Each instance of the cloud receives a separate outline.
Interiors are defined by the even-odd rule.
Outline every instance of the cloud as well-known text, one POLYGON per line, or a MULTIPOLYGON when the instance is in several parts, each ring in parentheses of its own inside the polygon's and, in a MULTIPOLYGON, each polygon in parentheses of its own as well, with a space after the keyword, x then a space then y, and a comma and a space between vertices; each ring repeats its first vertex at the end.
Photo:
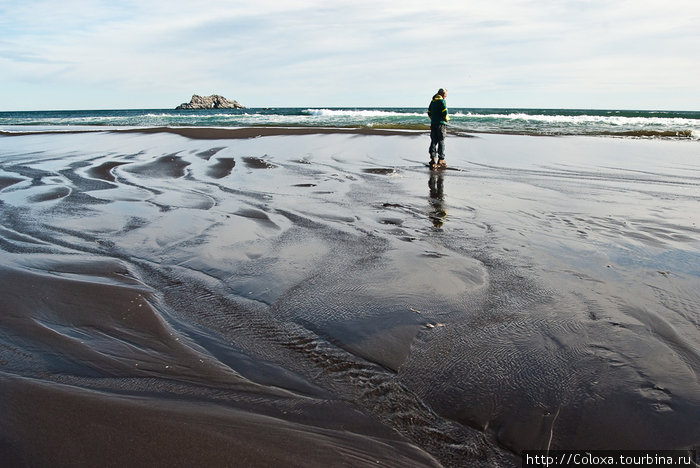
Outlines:
MULTIPOLYGON (((645 91, 678 103, 674 88, 699 95, 700 67, 690 51, 700 48, 697 30, 700 8, 696 1, 672 0, 662 3, 591 0, 584 1, 498 0, 465 2, 449 1, 431 5, 421 1, 294 1, 180 1, 44 1, 0 2, 0 101, 12 102, 12 87, 32 85, 58 89, 85 88, 104 93, 104 106, 130 107, 139 101, 162 107, 185 99, 193 92, 237 93, 230 97, 260 105, 423 105, 423 95, 442 85, 451 88, 451 105, 459 105, 461 88, 470 102, 511 99, 512 105, 577 106, 576 94, 591 96, 635 93, 643 103, 645 91)), ((589 104, 605 107, 605 102, 589 104)))

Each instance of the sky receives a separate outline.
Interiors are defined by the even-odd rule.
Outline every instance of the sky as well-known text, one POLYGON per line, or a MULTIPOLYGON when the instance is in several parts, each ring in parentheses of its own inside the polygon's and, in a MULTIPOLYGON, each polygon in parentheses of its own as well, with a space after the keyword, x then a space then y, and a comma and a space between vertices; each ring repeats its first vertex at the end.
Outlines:
POLYGON ((567 108, 700 110, 700 0, 461 0, 457 1, 311 0, 135 0, 106 1, 70 0, 0 0, 0 111, 79 109, 166 109, 190 100, 192 94, 219 94, 249 107, 424 107, 439 87, 447 87, 449 107, 567 108))

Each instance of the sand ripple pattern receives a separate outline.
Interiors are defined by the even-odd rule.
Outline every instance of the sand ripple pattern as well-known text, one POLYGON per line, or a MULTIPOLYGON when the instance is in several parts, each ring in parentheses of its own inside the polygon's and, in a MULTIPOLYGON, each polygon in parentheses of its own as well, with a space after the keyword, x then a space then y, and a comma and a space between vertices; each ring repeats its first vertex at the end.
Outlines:
POLYGON ((228 139, 220 132, 203 139, 154 132, 0 136, 0 385, 3 391, 0 455, 11 462, 45 465, 54 458, 58 443, 69 457, 97 465, 108 455, 116 466, 155 456, 164 464, 246 464, 382 466, 518 466, 522 449, 594 449, 685 448, 700 443, 700 325, 698 200, 700 172, 686 142, 500 137, 450 138, 450 171, 431 172, 421 163, 427 136, 325 134, 228 139), (64 431, 49 438, 48 428, 61 425, 64 431))

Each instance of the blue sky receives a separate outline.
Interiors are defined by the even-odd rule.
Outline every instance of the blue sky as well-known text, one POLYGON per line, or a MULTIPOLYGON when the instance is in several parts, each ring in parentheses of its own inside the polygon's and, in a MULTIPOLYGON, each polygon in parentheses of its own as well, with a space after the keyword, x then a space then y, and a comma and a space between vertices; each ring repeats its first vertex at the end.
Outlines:
POLYGON ((197 94, 222 94, 249 107, 298 106, 359 106, 422 107, 438 87, 448 87, 450 107, 610 108, 700 110, 700 2, 696 0, 570 0, 368 1, 362 0, 148 1, 0 0, 0 110, 158 108, 171 108, 197 94))

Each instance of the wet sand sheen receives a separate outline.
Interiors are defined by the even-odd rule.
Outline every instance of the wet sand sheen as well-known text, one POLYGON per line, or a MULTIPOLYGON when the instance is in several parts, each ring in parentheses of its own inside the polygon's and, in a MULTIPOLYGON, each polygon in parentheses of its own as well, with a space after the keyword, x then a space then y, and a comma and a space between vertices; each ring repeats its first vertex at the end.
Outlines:
POLYGON ((0 384, 3 390, 0 454, 5 460, 38 465, 54 462, 57 454, 89 464, 172 463, 329 466, 334 464, 404 466, 518 466, 521 449, 686 448, 700 443, 699 332, 698 328, 700 237, 697 209, 700 180, 693 143, 585 138, 540 138, 497 136, 449 139, 449 163, 459 171, 430 172, 422 164, 428 137, 416 132, 289 129, 151 129, 134 131, 0 136, 0 384))

